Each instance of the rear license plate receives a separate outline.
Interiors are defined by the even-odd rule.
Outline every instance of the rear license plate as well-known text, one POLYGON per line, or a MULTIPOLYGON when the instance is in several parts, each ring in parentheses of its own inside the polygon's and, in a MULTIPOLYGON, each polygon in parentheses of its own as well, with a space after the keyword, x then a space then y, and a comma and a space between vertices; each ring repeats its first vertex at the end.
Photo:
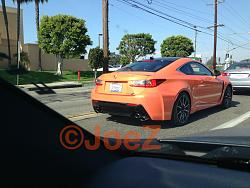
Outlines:
POLYGON ((249 76, 246 74, 231 74, 230 77, 231 78, 239 79, 246 78, 249 76))
POLYGON ((120 83, 110 83, 110 92, 122 92, 122 84, 120 83))

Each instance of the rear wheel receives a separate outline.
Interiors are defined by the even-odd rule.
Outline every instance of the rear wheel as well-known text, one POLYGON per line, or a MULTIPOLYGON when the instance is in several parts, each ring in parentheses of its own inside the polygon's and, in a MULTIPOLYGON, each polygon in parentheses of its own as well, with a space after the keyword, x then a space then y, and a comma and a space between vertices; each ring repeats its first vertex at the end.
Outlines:
POLYGON ((189 97, 187 93, 183 92, 178 97, 175 103, 173 108, 172 119, 172 123, 175 125, 180 126, 184 125, 188 122, 190 114, 191 104, 190 98, 189 97))
POLYGON ((232 103, 232 94, 233 92, 231 87, 229 86, 227 86, 227 87, 224 94, 223 99, 221 106, 226 109, 227 108, 231 107, 232 103))

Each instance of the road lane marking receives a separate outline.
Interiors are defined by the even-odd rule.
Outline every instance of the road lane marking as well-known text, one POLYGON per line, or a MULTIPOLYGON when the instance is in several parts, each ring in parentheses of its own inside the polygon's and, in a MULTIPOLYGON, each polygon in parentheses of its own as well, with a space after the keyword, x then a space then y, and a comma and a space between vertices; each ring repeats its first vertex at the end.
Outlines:
POLYGON ((248 111, 248 112, 240 116, 225 123, 221 124, 221 125, 216 127, 210 130, 216 130, 230 128, 234 127, 241 123, 249 118, 250 118, 250 111, 248 111))
POLYGON ((77 114, 69 116, 66 117, 70 119, 71 119, 80 117, 89 115, 96 114, 96 112, 92 111, 90 112, 83 113, 81 114, 77 114))

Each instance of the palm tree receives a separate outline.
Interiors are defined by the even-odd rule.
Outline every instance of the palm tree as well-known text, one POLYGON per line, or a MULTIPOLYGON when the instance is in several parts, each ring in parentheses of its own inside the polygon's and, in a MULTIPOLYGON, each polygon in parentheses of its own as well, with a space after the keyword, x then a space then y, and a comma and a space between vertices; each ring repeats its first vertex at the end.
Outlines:
POLYGON ((8 67, 10 70, 11 66, 11 56, 10 43, 9 32, 8 23, 7 10, 6 12, 5 0, 1 0, 2 3, 2 7, 4 19, 6 31, 7 36, 8 50, 8 67))
MULTIPOLYGON (((17 3, 17 55, 18 53, 19 46, 20 34, 20 9, 21 3, 26 2, 28 2, 28 0, 14 0, 12 1, 17 3)), ((18 57, 17 59, 17 65, 18 63, 18 57)))
MULTIPOLYGON (((37 37, 38 39, 39 31, 40 27, 39 26, 40 20, 39 16, 40 18, 39 11, 39 4, 42 3, 48 2, 48 0, 35 0, 35 4, 36 18, 36 25, 37 33, 37 37)), ((39 46, 39 70, 42 71, 41 55, 41 50, 39 46)))
MULTIPOLYGON (((17 2, 17 41, 19 41, 20 35, 20 5, 21 3, 25 3, 35 1, 35 5, 36 17, 36 21, 37 35, 38 37, 39 27, 39 3, 44 3, 49 1, 47 0, 14 0, 12 1, 17 2)), ((39 47, 39 69, 42 70, 41 57, 41 50, 39 47)), ((18 44, 17 45, 18 47, 18 44)))

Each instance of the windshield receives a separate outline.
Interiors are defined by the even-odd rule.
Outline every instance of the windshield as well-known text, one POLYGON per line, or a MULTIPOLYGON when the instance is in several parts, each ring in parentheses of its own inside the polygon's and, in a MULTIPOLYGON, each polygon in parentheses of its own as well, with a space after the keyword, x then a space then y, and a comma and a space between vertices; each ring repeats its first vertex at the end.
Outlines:
MULTIPOLYGON (((105 138, 117 140, 110 144, 108 139, 103 147, 109 152, 119 151, 124 147, 128 152, 141 153, 147 150, 152 151, 145 140, 152 140, 154 153, 161 154, 167 151, 163 148, 173 143, 161 141, 171 139, 178 140, 199 141, 200 145, 208 149, 210 145, 203 142, 230 144, 238 144, 237 148, 243 145, 246 151, 250 145, 250 25, 250 0, 232 1, 218 0, 218 25, 214 24, 214 16, 212 12, 216 3, 211 0, 166 0, 62 0, 58 1, 44 0, 28 1, 2 0, 0 4, 0 78, 6 81, 23 93, 43 104, 44 108, 39 108, 40 111, 52 111, 57 113, 65 119, 65 129, 57 128, 58 133, 53 144, 60 145, 58 155, 65 151, 73 155, 83 148, 99 153, 99 147, 87 141, 88 137, 87 132, 95 136, 97 142, 105 138), (218 32, 217 40, 213 28, 218 26, 218 32), (63 132, 68 127, 70 132, 63 132), (78 147, 79 142, 82 147, 78 147), (135 144, 140 141, 139 145, 135 144)), ((8 104, 15 105, 20 98, 16 97, 5 105, 0 106, 9 114, 8 119, 15 119, 15 115, 8 104)), ((188 145, 178 141, 178 145, 187 146, 177 154, 187 153, 188 147, 192 148, 192 144, 188 145)), ((38 132, 35 120, 31 131, 38 132)), ((18 113, 26 113, 27 108, 23 107, 18 113)), ((29 121, 29 113, 22 115, 29 121)), ((49 118, 46 125, 53 126, 49 118)), ((4 126, 1 120, 2 116, 0 113, 0 125, 4 126)), ((31 134, 33 138, 43 138, 35 135, 31 134)), ((197 151, 203 147, 198 147, 197 151)), ((26 125, 17 125, 21 127, 26 125)))
POLYGON ((235 63, 231 65, 227 70, 231 70, 246 69, 250 69, 250 63, 235 63))

